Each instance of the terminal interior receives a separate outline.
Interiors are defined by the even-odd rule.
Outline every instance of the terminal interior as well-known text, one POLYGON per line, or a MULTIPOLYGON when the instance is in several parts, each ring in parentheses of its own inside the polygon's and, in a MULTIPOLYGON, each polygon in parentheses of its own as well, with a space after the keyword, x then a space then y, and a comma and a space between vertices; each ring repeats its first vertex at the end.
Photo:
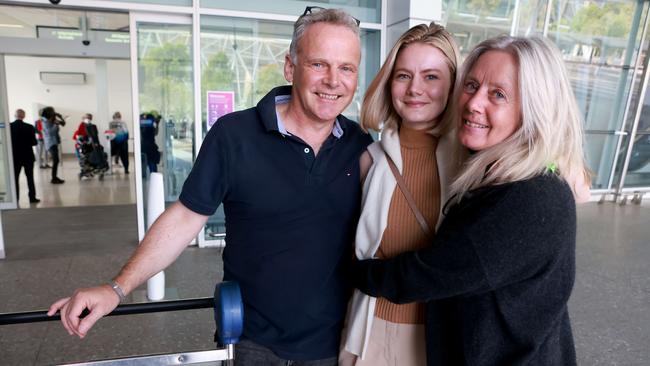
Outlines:
MULTIPOLYGON (((0 1, 0 259, 0 313, 26 312, 46 309, 53 301, 77 288, 105 283, 117 273, 145 233, 150 170, 142 150, 142 126, 156 122, 155 142, 161 155, 157 170, 163 174, 165 204, 174 203, 213 118, 227 112, 252 107, 272 86, 284 84, 282 67, 296 17, 311 3, 288 0, 275 2, 232 2, 216 0, 69 1, 55 6, 42 1, 0 1), (62 160, 60 173, 66 184, 51 185, 49 169, 34 168, 38 204, 29 204, 25 176, 19 179, 20 197, 16 197, 8 126, 18 108, 25 109, 27 123, 35 123, 39 109, 52 104, 68 121, 61 131, 62 160), (79 165, 72 136, 84 113, 92 113, 107 151, 111 145, 105 133, 114 111, 120 111, 129 129, 130 175, 113 158, 104 177, 79 178, 79 165)), ((480 6, 474 1, 325 1, 327 7, 342 7, 361 21, 363 55, 356 98, 343 114, 357 121, 363 94, 396 37, 410 26, 428 20, 440 21, 453 33, 464 55, 479 41, 498 34, 545 34, 562 50, 585 122, 587 161, 593 173, 591 201, 578 207, 577 278, 569 306, 580 365, 650 365, 650 273, 646 264, 650 259, 650 193, 650 98, 648 87, 650 3, 642 1, 498 1, 480 6), (409 15, 416 9, 426 9, 417 19, 409 15)), ((144 355, 213 349, 214 322, 211 309, 205 309, 103 318, 84 341, 70 337, 56 321, 0 326, 0 365, 52 365, 144 355)), ((226 238, 223 209, 216 211, 194 242, 166 272, 165 300, 209 297, 222 276, 221 250, 226 238)), ((128 297, 131 303, 148 303, 145 284, 128 297)))

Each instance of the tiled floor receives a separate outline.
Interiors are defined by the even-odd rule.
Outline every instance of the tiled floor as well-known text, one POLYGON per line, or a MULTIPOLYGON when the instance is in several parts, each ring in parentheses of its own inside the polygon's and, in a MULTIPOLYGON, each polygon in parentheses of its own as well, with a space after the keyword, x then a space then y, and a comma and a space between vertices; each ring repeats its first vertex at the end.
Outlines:
MULTIPOLYGON (((55 299, 71 294, 75 288, 104 283, 113 277, 137 245, 137 238, 135 205, 49 208, 34 210, 17 210, 3 213, 3 220, 7 259, 0 261, 0 312, 28 311, 46 309, 55 299), (38 229, 32 230, 31 222, 39 222, 38 229)), ((107 318, 101 321, 84 340, 69 337, 58 322, 0 326, 0 365, 46 365, 157 353, 179 352, 211 348, 214 328, 211 309, 107 318)), ((166 270, 167 292, 183 298, 211 296, 215 283, 222 279, 220 253, 219 249, 200 249, 193 247, 186 250, 175 263, 166 270)), ((142 286, 129 297, 130 302, 145 299, 146 286, 142 286)))
MULTIPOLYGON (((570 306, 579 365, 650 365, 650 245, 650 203, 646 200, 642 205, 586 204, 579 207, 578 214, 577 278, 570 306)), ((57 298, 69 294, 76 288, 105 282, 112 277, 137 245, 135 204, 112 206, 46 208, 35 210, 15 210, 3 213, 7 259, 0 261, 0 313, 44 309, 57 298)), ((211 348, 213 327, 211 310, 202 310, 108 318, 101 320, 84 341, 70 337, 57 322, 0 326, 0 365, 46 365, 121 357, 140 354, 176 352, 211 348)), ((168 293, 175 293, 182 298, 210 296, 214 285, 223 276, 219 250, 192 247, 185 250, 180 257, 166 272, 168 293)), ((118 174, 101 183, 97 181, 80 182, 76 188, 89 187, 97 192, 111 191, 119 197, 130 196, 124 193, 124 177, 118 174)), ((62 203, 65 197, 74 197, 74 183, 59 188, 62 203)), ((84 202, 103 202, 92 194, 76 194, 85 197, 84 202)), ((143 298, 145 289, 141 287, 130 297, 131 301, 143 298)))
POLYGON ((20 187, 19 208, 26 208, 64 207, 77 206, 123 204, 132 204, 136 203, 135 180, 133 156, 130 160, 131 174, 126 175, 122 166, 113 165, 113 172, 104 176, 103 181, 97 177, 78 179, 79 167, 78 162, 75 156, 64 156, 63 163, 59 168, 58 176, 65 180, 65 184, 55 185, 50 183, 51 175, 51 169, 41 169, 35 165, 34 174, 37 197, 42 201, 37 204, 30 204, 28 200, 27 182, 24 173, 20 174, 20 187))

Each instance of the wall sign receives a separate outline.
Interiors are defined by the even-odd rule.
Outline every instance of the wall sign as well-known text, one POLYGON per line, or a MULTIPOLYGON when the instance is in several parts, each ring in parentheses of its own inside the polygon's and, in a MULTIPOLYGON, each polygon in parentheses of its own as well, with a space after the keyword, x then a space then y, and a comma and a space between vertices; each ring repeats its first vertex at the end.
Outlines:
POLYGON ((207 116, 206 121, 208 130, 210 129, 217 119, 224 115, 234 111, 234 92, 230 91, 207 91, 207 116))

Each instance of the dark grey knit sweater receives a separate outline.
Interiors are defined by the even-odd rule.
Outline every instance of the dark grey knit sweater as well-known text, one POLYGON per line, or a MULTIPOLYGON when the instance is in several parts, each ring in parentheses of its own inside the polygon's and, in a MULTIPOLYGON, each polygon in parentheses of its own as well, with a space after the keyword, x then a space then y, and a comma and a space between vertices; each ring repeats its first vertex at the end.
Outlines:
POLYGON ((575 276, 575 245, 576 219, 574 198, 567 184, 557 176, 549 174, 524 181, 482 188, 471 192, 458 204, 451 207, 430 247, 414 252, 408 252, 386 261, 370 260, 358 262, 354 268, 355 283, 362 291, 374 296, 382 296, 396 303, 427 301, 427 319, 426 323, 427 359, 429 365, 556 365, 569 366, 577 364, 567 307, 575 276))

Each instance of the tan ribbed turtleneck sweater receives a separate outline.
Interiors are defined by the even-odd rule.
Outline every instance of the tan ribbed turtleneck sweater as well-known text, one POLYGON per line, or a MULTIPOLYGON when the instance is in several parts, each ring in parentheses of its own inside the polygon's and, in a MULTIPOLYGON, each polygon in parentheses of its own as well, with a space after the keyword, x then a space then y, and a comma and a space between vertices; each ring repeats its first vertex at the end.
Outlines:
MULTIPOLYGON (((431 230, 435 230, 440 208, 440 185, 435 152, 437 144, 437 138, 424 131, 418 131, 402 126, 399 133, 403 166, 402 175, 406 185, 413 196, 417 206, 424 216, 431 230)), ((378 258, 388 258, 393 257, 403 252, 419 249, 429 244, 432 238, 425 235, 398 186, 397 185, 391 199, 386 228, 383 235, 377 254, 378 258)), ((380 318, 395 323, 419 324, 424 323, 424 303, 395 304, 383 298, 377 298, 375 315, 380 318)))

